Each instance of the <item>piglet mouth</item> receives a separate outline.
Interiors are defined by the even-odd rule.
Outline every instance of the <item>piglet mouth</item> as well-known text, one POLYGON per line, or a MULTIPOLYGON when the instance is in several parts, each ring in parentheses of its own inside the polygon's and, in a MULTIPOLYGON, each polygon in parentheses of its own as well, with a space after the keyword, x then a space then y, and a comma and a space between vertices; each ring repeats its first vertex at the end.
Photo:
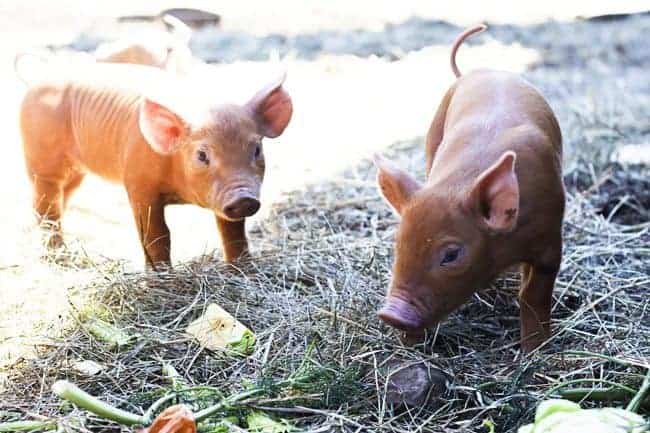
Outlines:
POLYGON ((423 329, 424 325, 424 321, 421 315, 414 305, 400 298, 394 297, 389 297, 382 308, 378 313, 381 320, 394 327, 403 331, 417 331, 423 329))

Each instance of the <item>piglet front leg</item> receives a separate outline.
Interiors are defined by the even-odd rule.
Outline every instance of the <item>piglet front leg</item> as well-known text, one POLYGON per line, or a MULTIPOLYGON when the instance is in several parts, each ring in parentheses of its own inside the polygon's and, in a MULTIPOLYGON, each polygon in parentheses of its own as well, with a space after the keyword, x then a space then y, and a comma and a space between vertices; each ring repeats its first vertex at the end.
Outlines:
POLYGON ((559 254, 558 258, 547 263, 539 264, 524 264, 522 268, 522 279, 520 295, 521 345, 523 351, 527 353, 532 352, 550 337, 550 320, 552 300, 552 295, 556 278, 560 265, 559 254))
POLYGON ((227 220, 216 215, 216 221, 222 243, 225 261, 228 263, 232 263, 237 260, 243 258, 248 257, 249 254, 245 228, 245 219, 234 221, 227 220))
POLYGON ((160 198, 153 195, 133 194, 129 193, 129 198, 138 232, 141 242, 146 261, 147 268, 154 268, 159 264, 168 265, 171 263, 170 256, 170 232, 165 220, 164 211, 164 204, 160 198))

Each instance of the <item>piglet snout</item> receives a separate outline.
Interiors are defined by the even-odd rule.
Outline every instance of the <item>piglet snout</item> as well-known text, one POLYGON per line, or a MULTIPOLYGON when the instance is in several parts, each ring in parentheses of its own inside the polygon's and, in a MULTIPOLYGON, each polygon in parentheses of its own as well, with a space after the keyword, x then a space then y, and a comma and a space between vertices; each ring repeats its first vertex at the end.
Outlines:
POLYGON ((260 209, 260 203, 258 199, 246 190, 241 189, 232 194, 231 197, 224 206, 223 211, 227 218, 235 220, 252 216, 260 209))
POLYGON ((416 330, 422 328, 423 322, 420 314, 413 305, 397 297, 389 297, 382 309, 378 313, 380 319, 392 326, 401 330, 408 331, 416 330))

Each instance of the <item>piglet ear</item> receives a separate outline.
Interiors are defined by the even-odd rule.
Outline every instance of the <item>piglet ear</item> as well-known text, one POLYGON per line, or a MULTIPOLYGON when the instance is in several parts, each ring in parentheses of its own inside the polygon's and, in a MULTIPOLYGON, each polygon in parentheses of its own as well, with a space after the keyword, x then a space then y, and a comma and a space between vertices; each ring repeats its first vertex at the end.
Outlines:
POLYGON ((375 154, 373 158, 375 164, 377 168, 377 182, 381 192, 386 201, 391 205, 398 214, 402 214, 404 207, 414 193, 421 188, 420 183, 408 174, 391 162, 379 154, 375 154))
POLYGON ((511 151, 506 151, 497 162, 487 169, 479 176, 474 185, 472 195, 473 202, 478 205, 479 214, 485 224, 492 230, 496 232, 507 232, 513 230, 516 226, 519 210, 519 202, 520 198, 518 181, 515 171, 516 154, 511 151))
POLYGON ((274 138, 282 134, 291 119, 293 108, 292 102, 290 96, 282 87, 286 77, 286 72, 259 91, 253 97, 245 106, 251 113, 255 119, 262 134, 267 137, 274 138))
POLYGON ((167 155, 176 151, 183 138, 187 133, 188 127, 186 123, 179 115, 162 105, 146 98, 141 102, 139 114, 139 125, 142 135, 153 149, 158 153, 167 155))

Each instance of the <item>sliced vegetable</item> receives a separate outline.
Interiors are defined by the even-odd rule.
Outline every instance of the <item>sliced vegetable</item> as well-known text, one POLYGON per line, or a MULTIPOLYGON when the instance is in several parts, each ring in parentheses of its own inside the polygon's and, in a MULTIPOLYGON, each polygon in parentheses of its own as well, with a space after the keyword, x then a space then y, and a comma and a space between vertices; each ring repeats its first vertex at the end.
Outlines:
POLYGON ((211 350, 229 350, 244 355, 252 354, 256 340, 254 333, 217 304, 210 304, 202 316, 190 323, 186 331, 190 335, 197 339, 201 345, 211 350))
POLYGON ((193 414, 190 409, 183 405, 174 405, 166 409, 158 415, 151 425, 150 427, 140 430, 139 433, 196 433, 197 429, 193 414))
POLYGON ((99 374, 105 367, 99 363, 89 360, 83 360, 75 362, 71 365, 74 370, 83 375, 87 376, 91 376, 99 374))
POLYGON ((165 363, 162 367, 162 372, 165 377, 170 380, 172 385, 172 389, 175 391, 188 387, 189 385, 185 379, 181 375, 171 364, 165 363))
POLYGON ((642 433, 650 431, 648 423, 641 416, 626 410, 614 408, 592 409, 585 410, 575 403, 564 400, 548 400, 539 405, 536 414, 534 424, 521 427, 517 433, 573 433, 578 432, 601 433, 642 433))
POLYGON ((127 333, 121 329, 98 318, 93 318, 84 324, 84 326, 94 337, 103 342, 108 344, 112 348, 119 348, 127 346, 134 342, 139 336, 127 333))
POLYGON ((246 421, 249 431, 255 433, 286 433, 292 431, 293 427, 284 420, 278 421, 275 420, 263 412, 259 411, 251 411, 246 417, 246 421))
POLYGON ((496 433, 495 427, 496 429, 496 427, 493 421, 489 419, 484 419, 483 424, 483 426, 487 428, 488 429, 488 433, 496 433))

